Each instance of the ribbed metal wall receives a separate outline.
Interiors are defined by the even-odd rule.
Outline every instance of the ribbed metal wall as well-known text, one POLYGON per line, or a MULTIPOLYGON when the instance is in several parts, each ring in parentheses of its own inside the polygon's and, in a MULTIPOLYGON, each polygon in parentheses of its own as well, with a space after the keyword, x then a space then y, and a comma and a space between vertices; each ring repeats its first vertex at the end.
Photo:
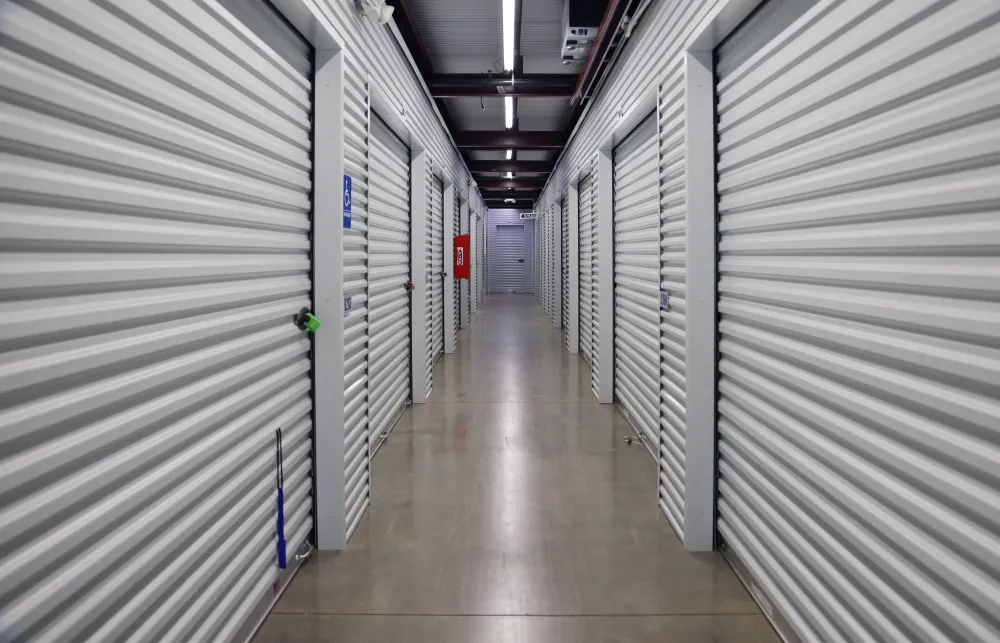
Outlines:
MULTIPOLYGON (((0 21, 4 125, 2 301, 1 307, 0 498, 0 633, 7 641, 227 641, 233 637, 276 579, 276 428, 283 430, 286 536, 292 557, 311 532, 311 339, 290 322, 299 308, 311 306, 311 51, 293 35, 295 67, 215 3, 116 1, 100 4, 51 1, 4 4, 0 21)), ((262 26, 284 39, 287 27, 274 15, 262 26)))
MULTIPOLYGON (((369 79, 375 83, 385 95, 394 97, 399 105, 405 105, 408 125, 430 157, 436 160, 438 173, 456 185, 468 186, 471 176, 435 112, 434 104, 424 91, 417 76, 388 27, 375 24, 358 14, 354 3, 346 0, 312 0, 319 10, 320 27, 333 34, 344 46, 352 67, 360 73, 359 84, 366 84, 369 79)), ((463 200, 468 199, 473 210, 484 207, 478 190, 463 188, 463 200)))
POLYGON ((580 353, 589 366, 594 363, 595 357, 593 350, 593 325, 594 321, 593 290, 594 273, 592 251, 596 229, 595 206, 593 188, 593 175, 590 174, 579 181, 579 269, 580 353))
POLYGON ((668 298, 667 306, 659 311, 660 427, 658 494, 660 507, 679 536, 683 537, 685 494, 686 438, 686 307, 687 233, 684 144, 685 136, 683 59, 679 57, 670 67, 659 88, 658 101, 659 139, 659 206, 660 292, 668 298))
POLYGON ((658 161, 657 119, 651 114, 615 148, 613 155, 614 189, 614 386, 615 400, 630 423, 643 434, 645 447, 659 460, 660 371, 659 364, 659 289, 660 275, 658 161))
POLYGON ((477 291, 475 295, 477 302, 477 310, 482 304, 483 295, 487 292, 488 267, 490 260, 489 252, 487 248, 486 235, 486 227, 485 211, 481 211, 478 216, 472 213, 473 222, 477 227, 477 238, 479 245, 479 252, 477 256, 482 258, 479 264, 479 277, 477 291))
POLYGON ((428 282, 431 286, 431 296, 432 320, 428 329, 432 359, 436 362, 444 353, 444 274, 445 270, 444 255, 444 230, 443 185, 440 178, 434 177, 431 195, 431 202, 432 214, 430 222, 431 230, 432 273, 428 277, 428 282))
POLYGON ((428 158, 425 178, 426 199, 424 213, 424 221, 420 224, 425 227, 425 243, 422 252, 423 259, 422 264, 425 275, 425 301, 423 314, 425 338, 424 373, 426 380, 428 400, 433 390, 433 366, 436 361, 437 353, 434 334, 436 315, 436 299, 439 265, 435 251, 436 216, 439 210, 440 197, 435 198, 435 193, 439 191, 439 182, 433 173, 433 162, 428 158))
POLYGON ((368 120, 367 89, 358 70, 349 59, 345 67, 344 114, 344 172, 352 178, 352 227, 343 231, 343 280, 344 296, 350 298, 352 311, 345 313, 344 332, 344 409, 346 505, 349 538, 369 501, 368 482, 368 465, 370 444, 369 425, 369 322, 368 187, 368 120))
POLYGON ((1000 641, 1000 287, 1000 55, 1000 4, 991 1, 915 2, 900 0, 875 3, 827 0, 779 31, 759 22, 755 25, 777 35, 748 51, 720 49, 718 91, 720 233, 719 529, 727 548, 745 564, 757 589, 803 641, 1000 641))
MULTIPOLYGON (((411 378, 411 296, 406 287, 411 278, 410 218, 410 150, 373 111, 370 122, 369 169, 369 311, 369 381, 370 435, 372 454, 377 449, 401 412, 412 399, 411 378)), ((361 447, 355 444, 351 447, 358 451, 361 447)))

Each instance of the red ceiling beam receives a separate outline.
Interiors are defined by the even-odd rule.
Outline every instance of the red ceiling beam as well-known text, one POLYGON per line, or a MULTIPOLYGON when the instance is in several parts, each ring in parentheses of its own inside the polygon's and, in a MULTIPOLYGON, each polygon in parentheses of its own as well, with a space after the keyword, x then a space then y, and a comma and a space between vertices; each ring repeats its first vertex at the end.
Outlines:
POLYGON ((455 139, 459 148, 474 149, 509 149, 513 148, 526 149, 560 149, 565 145, 567 138, 567 133, 563 131, 463 131, 455 133, 455 139))
POLYGON ((504 161, 500 160, 488 161, 481 161, 473 160, 467 162, 470 172, 475 174, 494 173, 512 172, 541 173, 550 173, 553 168, 553 162, 549 161, 504 161))
POLYGON ((429 79, 429 87, 433 96, 437 98, 505 96, 524 97, 571 97, 578 77, 574 74, 534 74, 520 75, 514 78, 513 74, 436 74, 429 79))
POLYGON ((545 183, 545 179, 516 178, 514 179, 483 179, 477 182, 479 189, 540 189, 544 187, 545 183))

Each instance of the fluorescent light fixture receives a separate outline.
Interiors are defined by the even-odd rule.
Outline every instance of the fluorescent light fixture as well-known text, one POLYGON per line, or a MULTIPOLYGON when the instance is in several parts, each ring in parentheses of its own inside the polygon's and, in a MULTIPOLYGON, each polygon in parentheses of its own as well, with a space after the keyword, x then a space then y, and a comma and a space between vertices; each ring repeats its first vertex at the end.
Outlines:
POLYGON ((508 171, 505 178, 509 179, 513 179, 514 178, 513 173, 508 171))
POLYGON ((506 160, 512 160, 513 152, 512 150, 508 149, 506 152, 506 160))
POLYGON ((505 70, 510 71, 514 70, 514 56, 515 0, 502 0, 503 40, 503 62, 505 70))
POLYGON ((512 204, 516 203, 516 199, 511 198, 507 198, 503 201, 506 203, 512 204))
POLYGON ((505 123, 507 129, 512 129, 514 122, 514 114, 513 97, 508 96, 504 98, 505 104, 505 123))

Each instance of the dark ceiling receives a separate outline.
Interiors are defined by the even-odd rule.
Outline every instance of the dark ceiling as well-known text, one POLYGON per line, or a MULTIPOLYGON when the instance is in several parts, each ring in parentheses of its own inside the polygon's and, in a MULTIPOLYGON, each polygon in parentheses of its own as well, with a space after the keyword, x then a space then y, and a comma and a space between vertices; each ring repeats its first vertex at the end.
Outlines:
MULTIPOLYGON (((515 0, 515 60, 513 74, 503 71, 502 0, 387 0, 395 8, 394 19, 457 144, 480 189, 487 207, 532 208, 566 141, 582 105, 570 103, 578 85, 582 64, 564 65, 561 58, 564 0, 515 0), (504 95, 514 97, 515 116, 513 129, 505 129, 504 95), (506 150, 512 150, 512 159, 506 160, 506 150)), ((603 7, 608 0, 593 0, 603 7)))

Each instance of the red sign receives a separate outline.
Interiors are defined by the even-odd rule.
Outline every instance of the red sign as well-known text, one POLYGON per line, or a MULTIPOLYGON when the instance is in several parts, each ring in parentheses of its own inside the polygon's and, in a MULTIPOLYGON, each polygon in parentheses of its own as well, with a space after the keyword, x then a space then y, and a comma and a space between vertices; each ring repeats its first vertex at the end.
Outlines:
POLYGON ((470 268, 471 258, 469 253, 470 245, 470 234, 465 234, 454 237, 454 278, 470 279, 470 268))

